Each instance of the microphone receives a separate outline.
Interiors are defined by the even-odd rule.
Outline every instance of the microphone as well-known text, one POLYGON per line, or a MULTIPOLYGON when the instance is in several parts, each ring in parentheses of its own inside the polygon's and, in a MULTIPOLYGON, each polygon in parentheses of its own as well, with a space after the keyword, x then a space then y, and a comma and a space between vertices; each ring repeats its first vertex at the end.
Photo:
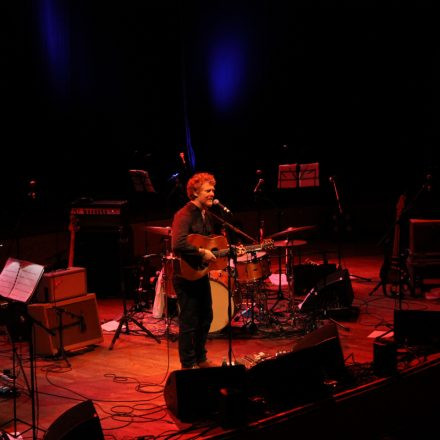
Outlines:
POLYGON ((253 192, 256 193, 259 191, 260 191, 260 187, 264 184, 264 179, 260 178, 258 181, 257 185, 255 187, 253 192))
POLYGON ((217 205, 218 206, 224 211, 229 214, 232 214, 232 212, 225 206, 220 203, 218 199, 214 199, 213 201, 213 205, 217 205))
POLYGON ((334 176, 330 176, 329 179, 329 180, 332 184, 334 181, 334 176))
POLYGON ((186 167, 186 163, 185 156, 184 152, 180 152, 179 155, 181 159, 184 166, 185 167, 186 167))

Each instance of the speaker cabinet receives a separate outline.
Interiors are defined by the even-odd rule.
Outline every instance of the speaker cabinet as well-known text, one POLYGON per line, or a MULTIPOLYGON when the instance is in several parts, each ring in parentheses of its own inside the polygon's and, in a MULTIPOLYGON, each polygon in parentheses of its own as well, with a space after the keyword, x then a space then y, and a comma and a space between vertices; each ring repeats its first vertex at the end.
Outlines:
POLYGON ((131 266, 133 262, 132 253, 132 239, 131 228, 122 228, 80 229, 76 236, 75 247, 75 265, 87 268, 87 278, 89 291, 95 292, 99 298, 117 297, 124 293, 123 286, 127 272, 127 267, 131 266))
POLYGON ((43 440, 76 440, 81 438, 85 439, 104 440, 104 437, 100 421, 97 414, 92 401, 88 400, 78 404, 66 411, 54 421, 44 435, 43 440))
POLYGON ((221 407, 222 397, 222 390, 233 390, 233 394, 242 396, 244 404, 240 407, 244 410, 245 402, 245 392, 246 372, 243 364, 230 367, 218 367, 182 370, 178 370, 171 372, 167 380, 164 391, 164 397, 168 410, 182 422, 192 422, 202 417, 206 417, 211 415, 221 407))
POLYGON ((58 353, 62 347, 67 351, 74 350, 102 342, 103 338, 97 306, 96 298, 94 294, 89 294, 83 297, 80 297, 54 303, 37 303, 28 305, 28 313, 37 323, 33 325, 35 336, 35 345, 34 349, 36 354, 53 356, 58 353), (42 326, 50 330, 53 334, 48 333, 42 326))
POLYGON ((339 270, 320 280, 312 290, 308 293, 303 302, 299 305, 299 309, 303 312, 310 312, 320 310, 337 309, 350 307, 354 299, 354 295, 350 277, 348 270, 344 269, 345 270, 339 270))
POLYGON ((440 311, 416 310, 394 310, 394 339, 398 344, 406 343, 410 345, 440 345, 440 311))
POLYGON ((413 296, 420 294, 431 287, 440 285, 440 220, 424 219, 410 219, 409 224, 409 253, 407 261, 408 272, 410 277, 410 283, 413 296))
POLYGON ((373 346, 373 373, 379 377, 391 376, 397 373, 397 345, 395 341, 382 339, 379 338, 374 341, 373 346))

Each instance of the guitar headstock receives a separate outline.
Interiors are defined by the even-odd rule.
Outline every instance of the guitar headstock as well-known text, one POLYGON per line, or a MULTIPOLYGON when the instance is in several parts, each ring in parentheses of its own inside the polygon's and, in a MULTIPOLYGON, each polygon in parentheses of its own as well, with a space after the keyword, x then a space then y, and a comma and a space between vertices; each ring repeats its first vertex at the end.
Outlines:
POLYGON ((234 247, 235 248, 235 252, 237 257, 244 255, 247 251, 246 247, 243 244, 239 244, 234 247))
POLYGON ((406 202, 406 196, 405 194, 401 194, 396 205, 396 218, 399 219, 399 218, 403 212, 406 202))
POLYGON ((268 250, 273 249, 275 248, 274 241, 273 239, 264 239, 261 244, 261 248, 264 250, 268 250))

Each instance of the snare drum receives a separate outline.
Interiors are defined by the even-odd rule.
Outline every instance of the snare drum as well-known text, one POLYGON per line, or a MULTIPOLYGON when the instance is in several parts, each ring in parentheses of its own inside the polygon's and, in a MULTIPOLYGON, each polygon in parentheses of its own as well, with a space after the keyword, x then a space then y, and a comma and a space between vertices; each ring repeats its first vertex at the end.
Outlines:
MULTIPOLYGON (((226 271, 216 270, 212 270, 209 275, 211 289, 213 316, 213 320, 210 327, 210 333, 222 330, 228 323, 228 275, 226 271)), ((231 315, 233 318, 236 307, 234 294, 233 295, 231 306, 231 315)), ((234 279, 231 277, 231 290, 234 292, 234 279)))
POLYGON ((249 283, 261 280, 267 278, 271 274, 270 269, 270 259, 269 255, 265 252, 258 252, 250 254, 246 254, 237 258, 236 270, 237 278, 238 283, 249 283))

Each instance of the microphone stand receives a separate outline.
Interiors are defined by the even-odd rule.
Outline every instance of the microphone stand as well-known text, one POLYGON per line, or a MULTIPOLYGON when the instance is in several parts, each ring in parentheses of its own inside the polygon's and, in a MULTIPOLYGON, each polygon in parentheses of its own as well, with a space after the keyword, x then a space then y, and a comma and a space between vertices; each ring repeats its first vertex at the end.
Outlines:
MULTIPOLYGON (((341 228, 342 220, 344 213, 342 206, 338 188, 334 177, 330 176, 329 180, 333 187, 338 207, 337 220, 336 218, 337 224, 337 243, 338 265, 338 270, 342 270, 341 234, 341 228)), ((371 278, 368 278, 352 274, 350 276, 364 281, 371 282, 371 278)))
POLYGON ((232 248, 232 246, 229 242, 228 267, 227 265, 228 281, 228 340, 228 365, 232 367, 232 299, 233 295, 232 288, 232 276, 231 257, 234 263, 234 267, 236 267, 237 261, 236 254, 232 248))
POLYGON ((225 220, 211 211, 209 211, 209 215, 211 215, 211 216, 222 224, 222 226, 225 226, 232 230, 238 234, 239 234, 251 241, 253 243, 257 245, 258 241, 241 230, 225 220))
MULTIPOLYGON (((228 262, 227 270, 228 272, 228 366, 232 366, 232 281, 232 276, 231 257, 234 263, 234 267, 237 267, 236 253, 233 249, 229 239, 228 241, 229 245, 228 262)), ((253 238, 219 216, 209 211, 209 215, 215 219, 223 226, 228 228, 236 233, 241 235, 245 237, 254 243, 258 242, 253 238)))

